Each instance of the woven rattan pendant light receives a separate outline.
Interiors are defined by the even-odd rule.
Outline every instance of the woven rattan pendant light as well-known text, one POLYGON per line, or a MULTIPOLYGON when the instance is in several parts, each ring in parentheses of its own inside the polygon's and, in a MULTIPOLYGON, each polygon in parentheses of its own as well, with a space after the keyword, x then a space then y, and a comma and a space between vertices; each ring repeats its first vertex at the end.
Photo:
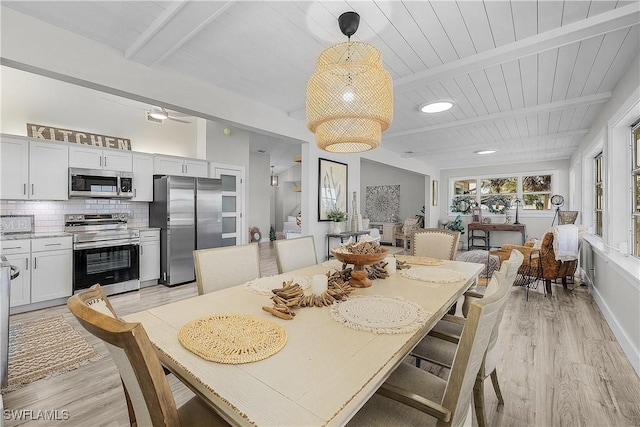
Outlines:
POLYGON ((319 57, 316 71, 308 82, 306 104, 307 128, 315 133, 318 148, 331 152, 361 152, 377 148, 381 142, 381 133, 390 126, 393 115, 393 105, 392 82, 390 75, 383 67, 381 54, 374 46, 360 42, 350 41, 351 36, 357 31, 360 16, 354 12, 346 12, 339 17, 340 30, 349 38, 348 42, 335 45, 325 50, 319 57))

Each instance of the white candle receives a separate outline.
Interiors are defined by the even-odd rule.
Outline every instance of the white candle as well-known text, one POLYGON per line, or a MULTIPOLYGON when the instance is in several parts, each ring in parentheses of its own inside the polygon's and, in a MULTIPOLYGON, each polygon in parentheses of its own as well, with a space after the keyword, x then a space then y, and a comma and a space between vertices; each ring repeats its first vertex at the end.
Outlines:
POLYGON ((328 290, 328 279, 326 275, 314 275, 312 279, 312 291, 314 295, 321 295, 328 290))
POLYGON ((389 274, 396 273, 397 266, 396 264, 396 260, 394 256, 389 256, 384 258, 384 260, 387 264, 385 268, 386 270, 389 274))

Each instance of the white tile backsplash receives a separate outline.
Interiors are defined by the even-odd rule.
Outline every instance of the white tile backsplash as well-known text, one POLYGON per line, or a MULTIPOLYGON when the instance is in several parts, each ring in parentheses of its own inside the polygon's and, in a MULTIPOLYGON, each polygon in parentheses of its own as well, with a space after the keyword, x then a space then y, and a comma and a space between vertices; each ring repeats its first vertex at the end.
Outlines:
POLYGON ((149 218, 149 202, 132 202, 127 200, 77 199, 66 201, 28 201, 0 200, 0 215, 34 215, 35 232, 55 232, 64 231, 64 214, 92 213, 113 213, 128 212, 130 216, 129 227, 147 227, 149 218))

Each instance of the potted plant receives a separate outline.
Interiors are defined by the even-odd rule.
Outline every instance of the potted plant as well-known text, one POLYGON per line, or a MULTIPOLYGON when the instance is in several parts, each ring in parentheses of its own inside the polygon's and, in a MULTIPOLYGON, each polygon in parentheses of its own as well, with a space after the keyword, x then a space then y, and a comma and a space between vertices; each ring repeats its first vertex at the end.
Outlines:
POLYGON ((330 233, 336 234, 342 232, 341 223, 347 220, 347 214, 338 208, 334 206, 332 209, 327 212, 327 218, 332 222, 330 230, 330 233))
POLYGON ((461 215, 457 215, 455 219, 453 221, 449 221, 444 224, 444 228, 454 231, 458 231, 462 234, 464 234, 464 230, 465 228, 464 224, 462 222, 461 215))

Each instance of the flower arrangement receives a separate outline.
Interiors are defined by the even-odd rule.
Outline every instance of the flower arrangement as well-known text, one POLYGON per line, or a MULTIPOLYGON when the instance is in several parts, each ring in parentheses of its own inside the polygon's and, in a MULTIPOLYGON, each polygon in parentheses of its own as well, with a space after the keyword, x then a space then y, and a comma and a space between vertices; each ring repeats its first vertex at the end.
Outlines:
POLYGON ((484 203, 487 207, 490 212, 496 214, 506 214, 511 207, 512 200, 510 196, 504 195, 493 195, 488 197, 484 203))
POLYGON ((444 224, 444 228, 454 231, 458 231, 462 234, 464 234, 464 225, 462 222, 461 215, 457 215, 455 219, 453 221, 449 221, 444 224))
POLYGON ((331 210, 327 212, 327 218, 331 221, 338 222, 342 222, 347 220, 347 214, 336 207, 334 206, 331 210))

